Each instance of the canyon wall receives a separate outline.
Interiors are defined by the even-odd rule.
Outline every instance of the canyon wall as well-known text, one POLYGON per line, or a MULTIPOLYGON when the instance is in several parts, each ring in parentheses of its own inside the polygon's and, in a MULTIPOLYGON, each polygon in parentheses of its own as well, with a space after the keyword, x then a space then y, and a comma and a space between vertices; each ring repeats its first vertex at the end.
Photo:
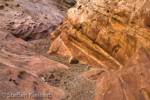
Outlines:
POLYGON ((103 1, 89 1, 91 2, 84 0, 86 1, 78 1, 75 7, 71 8, 68 12, 65 19, 63 21, 59 26, 56 31, 51 34, 49 34, 49 39, 53 39, 57 38, 51 47, 49 51, 49 53, 53 53, 58 54, 69 56, 73 56, 78 59, 87 63, 104 68, 111 69, 120 69, 132 58, 135 53, 141 46, 146 47, 148 47, 149 35, 149 11, 148 7, 149 1, 140 1, 136 0, 130 1, 111 1, 107 2, 103 1))
POLYGON ((150 100, 150 86, 149 75, 150 75, 149 71, 150 66, 149 62, 150 58, 150 23, 150 0, 77 0, 76 5, 72 8, 68 10, 66 17, 56 30, 47 37, 50 39, 55 39, 48 52, 50 54, 55 54, 62 55, 70 57, 72 56, 76 58, 80 61, 86 62, 87 63, 98 68, 102 68, 108 71, 102 73, 99 77, 97 81, 97 89, 95 90, 96 94, 94 100, 150 100))
POLYGON ((62 19, 64 19, 64 17, 68 8, 72 7, 74 3, 74 0, 71 1, 73 2, 67 3, 62 1, 56 0, 15 0, 1 0, 0 3, 0 18, 1 16, 0 23, 0 28, 7 30, 12 33, 15 37, 24 39, 25 40, 32 40, 47 37, 48 33, 50 33, 54 31, 57 28, 58 24, 62 22, 62 19))
POLYGON ((58 100, 62 99, 65 95, 65 92, 57 87, 52 86, 45 82, 44 78, 43 78, 42 74, 48 71, 61 68, 65 69, 69 68, 67 66, 51 60, 45 57, 33 52, 26 50, 27 48, 32 47, 33 47, 33 45, 23 40, 32 40, 47 37, 48 33, 53 32, 57 27, 64 17, 67 9, 71 7, 72 5, 73 4, 68 4, 62 1, 62 7, 64 6, 65 8, 61 10, 56 6, 60 3, 58 1, 50 0, 1 0, 0 3, 0 74, 0 91, 1 97, 0 95, 0 100, 8 100, 12 99, 19 100, 36 100, 58 100), (50 97, 36 97, 32 97, 35 95, 31 95, 31 97, 29 97, 31 93, 39 94, 50 94, 50 97), (20 93, 24 95, 27 94, 27 97, 21 97, 21 96, 17 94, 20 93), (6 93, 12 93, 11 97, 6 93))
POLYGON ((67 69, 68 67, 64 65, 57 62, 51 60, 40 55, 26 50, 26 48, 33 46, 29 43, 24 41, 24 40, 16 38, 11 34, 5 30, 4 29, 0 29, 0 73, 1 71, 0 78, 0 91, 1 97, 0 95, 0 100, 7 100, 11 99, 20 100, 33 100, 37 99, 44 100, 59 100, 65 96, 65 95, 64 91, 56 87, 51 86, 46 83, 40 78, 43 73, 49 70, 52 70, 56 68, 63 68, 67 69), (50 92, 51 96, 48 98, 40 98, 29 97, 30 92, 31 93, 33 92, 36 94, 40 93, 41 94, 49 94, 50 92), (16 96, 17 93, 26 94, 29 96, 27 97, 21 97, 21 95, 18 95, 16 96), (9 94, 3 94, 5 93, 12 93, 11 97, 9 97, 9 94), (15 96, 12 95, 14 94, 15 96))

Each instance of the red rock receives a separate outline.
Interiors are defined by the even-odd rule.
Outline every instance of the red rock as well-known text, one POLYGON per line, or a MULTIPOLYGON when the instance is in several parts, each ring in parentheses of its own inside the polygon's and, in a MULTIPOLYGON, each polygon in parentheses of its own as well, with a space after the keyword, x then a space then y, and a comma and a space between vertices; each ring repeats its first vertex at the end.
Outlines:
POLYGON ((72 56, 70 51, 69 51, 67 47, 64 46, 66 45, 62 42, 60 41, 62 41, 59 36, 56 40, 56 42, 53 42, 51 46, 58 46, 55 48, 51 48, 48 52, 48 54, 59 54, 69 57, 71 57, 72 56), (57 50, 57 53, 56 52, 57 50))
POLYGON ((10 100, 9 96, 10 93, 15 94, 20 93, 24 95, 27 94, 27 97, 22 97, 20 96, 16 97, 12 97, 12 100, 44 100, 60 100, 63 96, 64 98, 65 93, 60 89, 56 87, 51 86, 47 84, 42 80, 40 78, 36 77, 30 73, 29 73, 24 70, 20 68, 11 67, 4 64, 0 63, 0 68, 1 72, 0 77, 0 94, 6 94, 6 97, 4 97, 0 96, 0 100, 10 100), (36 94, 38 94, 39 93, 44 95, 45 94, 49 94, 50 92, 51 98, 47 99, 49 98, 37 97, 39 98, 33 97, 34 95, 29 96, 33 93, 36 94))
MULTIPOLYGON (((62 52, 60 48, 58 50, 57 44, 62 45, 64 45, 61 47, 65 48, 70 51, 72 55, 76 58, 81 61, 83 61, 94 66, 102 67, 108 69, 121 69, 131 58, 139 47, 147 42, 149 38, 148 33, 149 35, 149 29, 145 24, 145 19, 144 15, 148 17, 148 11, 144 12, 148 8, 142 7, 136 5, 134 6, 135 2, 137 4, 141 4, 145 5, 147 4, 142 1, 136 0, 132 3, 128 2, 122 3, 124 2, 111 2, 111 1, 106 4, 101 1, 93 1, 88 2, 79 0, 74 8, 69 9, 69 10, 66 16, 66 19, 63 20, 63 22, 53 34, 53 39, 59 36, 58 39, 55 40, 53 44, 55 44, 50 47, 49 53, 53 53, 62 55, 69 51, 66 51, 62 52), (135 11, 131 8, 133 8, 136 6, 138 10, 141 9, 141 14, 137 15, 135 11), (134 20, 139 20, 137 16, 144 16, 140 18, 141 21, 134 22, 134 20), (99 7, 98 5, 102 5, 104 7, 99 7), (96 6, 92 3, 96 2, 96 6), (142 15, 142 12, 146 14, 142 15)), ((150 44, 145 44, 148 45, 150 44)))
MULTIPOLYGON (((64 19, 62 24, 58 28, 60 34, 55 40, 49 49, 49 53, 54 54, 66 55, 67 53, 81 61, 83 61, 98 68, 103 68, 108 71, 102 73, 99 77, 97 81, 97 87, 95 91, 96 93, 94 100, 149 100, 150 98, 149 71, 150 59, 149 55, 150 51, 150 27, 149 29, 150 23, 149 19, 150 11, 150 0, 135 0, 131 1, 121 0, 123 1, 111 0, 107 1, 101 0, 77 0, 77 4, 73 8, 69 9, 65 19, 64 19)), ((96 71, 91 71, 93 72, 88 72, 86 76, 91 79, 93 79, 92 75, 96 75, 96 80, 98 76, 96 71)), ((57 31, 56 29, 56 33, 54 31, 54 36, 56 36, 57 31)))
POLYGON ((97 83, 97 87, 95 91, 96 93, 94 100, 132 100, 148 100, 150 97, 150 82, 149 78, 150 74, 150 57, 149 59, 150 54, 146 49, 142 48, 140 48, 136 54, 134 56, 129 63, 124 66, 124 69, 116 71, 110 72, 105 72, 98 78, 97 83))
MULTIPOLYGON (((50 93, 51 95, 51 99, 49 100, 59 100, 65 96, 65 95, 64 91, 60 89, 49 85, 44 82, 39 76, 45 72, 49 70, 53 70, 55 68, 68 68, 68 67, 64 65, 54 61, 48 59, 42 56, 32 52, 26 51, 25 48, 32 46, 31 44, 24 41, 20 39, 16 38, 11 34, 4 30, 0 29, 0 73, 0 94, 4 93, 8 93, 8 92, 12 93, 17 94, 17 92, 21 92, 23 94, 28 94, 33 92, 36 93, 46 94, 50 93)), ((28 98, 28 100, 47 100, 47 98, 34 98, 30 97, 32 98, 28 98)), ((5 98, 4 99, 1 95, 0 97, 0 100, 9 100, 8 95, 7 94, 5 98)), ((15 100, 27 100, 27 98, 12 98, 15 100)))
POLYGON ((88 79, 93 80, 97 80, 102 73, 105 72, 104 70, 95 68, 92 68, 91 70, 82 74, 82 75, 88 79))
POLYGON ((62 22, 62 20, 64 17, 66 10, 71 7, 71 5, 59 0, 28 0, 24 1, 16 0, 8 1, 10 0, 1 0, 0 3, 0 14, 1 20, 0 18, 1 23, 0 28, 3 28, 10 31, 15 37, 20 38, 26 40, 32 40, 47 37, 47 35, 55 30, 60 22, 62 22), (60 5, 62 9, 58 9, 57 5, 60 5), (60 4, 61 1, 61 6, 60 4), (64 10, 63 8, 64 6, 64 10))

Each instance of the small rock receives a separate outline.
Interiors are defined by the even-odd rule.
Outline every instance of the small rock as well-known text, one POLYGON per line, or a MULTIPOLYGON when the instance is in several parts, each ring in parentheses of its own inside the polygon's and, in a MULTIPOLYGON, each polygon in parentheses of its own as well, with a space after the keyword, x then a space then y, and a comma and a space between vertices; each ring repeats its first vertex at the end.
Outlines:
POLYGON ((80 62, 75 58, 72 56, 69 60, 69 64, 76 64, 80 62))
POLYGON ((42 80, 45 81, 44 77, 41 77, 42 80))

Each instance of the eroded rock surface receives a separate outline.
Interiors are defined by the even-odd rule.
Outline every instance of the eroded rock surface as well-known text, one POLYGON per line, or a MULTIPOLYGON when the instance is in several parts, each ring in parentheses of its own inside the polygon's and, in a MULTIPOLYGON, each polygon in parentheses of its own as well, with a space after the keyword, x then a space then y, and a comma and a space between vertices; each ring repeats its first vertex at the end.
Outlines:
POLYGON ((49 35, 49 39, 53 39, 57 38, 51 47, 48 53, 66 54, 67 51, 68 57, 72 55, 76 58, 78 59, 86 62, 93 65, 109 69, 121 69, 131 58, 134 54, 137 49, 144 44, 144 46, 148 46, 149 31, 148 22, 148 7, 149 1, 143 1, 135 0, 131 2, 123 1, 118 2, 112 1, 108 2, 100 1, 81 1, 79 0, 74 8, 69 9, 68 13, 67 13, 66 17, 55 32, 49 35), (143 6, 139 6, 137 5, 142 5, 143 6), (63 53, 62 53, 62 49, 63 49, 63 53))
POLYGON ((146 49, 142 48, 140 48, 138 52, 133 56, 135 57, 131 59, 129 63, 124 66, 125 67, 123 70, 119 70, 114 72, 105 72, 98 78, 97 83, 97 89, 95 90, 96 94, 94 100, 132 100, 149 100, 150 98, 150 82, 149 78, 150 74, 150 52, 147 52, 146 49))
MULTIPOLYGON (((94 100, 146 100, 150 99, 150 93, 149 95, 150 87, 149 77, 150 73, 149 72, 149 60, 150 46, 149 42, 150 38, 149 18, 150 10, 149 11, 150 5, 150 0, 134 0, 130 1, 122 0, 121 1, 115 0, 77 0, 77 4, 73 8, 69 9, 65 19, 63 21, 59 26, 56 31, 49 35, 49 39, 55 39, 48 52, 50 54, 57 54, 66 56, 70 57, 73 56, 79 60, 100 68, 108 69, 108 71, 102 73, 97 81, 97 88, 95 91, 96 95, 94 100)), ((92 72, 90 74, 93 75, 97 72, 92 72)), ((92 78, 90 75, 87 75, 87 77, 92 78)), ((96 78, 97 80, 97 74, 95 74, 96 78)))
MULTIPOLYGON (((15 38, 13 35, 2 29, 0 29, 0 72, 1 70, 0 79, 0 94, 9 92, 15 94, 19 93, 19 92, 23 94, 28 94, 28 98, 22 98, 16 97, 18 98, 13 98, 11 99, 18 100, 36 100, 59 100, 65 96, 65 95, 64 91, 58 88, 51 86, 47 84, 40 78, 43 73, 49 70, 52 70, 58 68, 62 68, 67 69, 68 67, 64 65, 57 62, 51 60, 35 53, 28 51, 24 50, 28 47, 29 47, 33 46, 31 44, 26 42, 21 39, 15 38), (29 97, 29 93, 34 93, 32 92, 39 94, 37 93, 46 94, 51 94, 51 98, 41 98, 29 97)), ((5 98, 1 96, 0 95, 0 100, 11 100, 7 97, 9 96, 7 94, 5 98)))
POLYGON ((70 4, 68 4, 62 1, 61 6, 66 8, 61 9, 61 8, 57 6, 60 5, 60 1, 58 0, 18 0, 1 0, 0 3, 0 18, 1 16, 0 23, 0 27, 10 31, 13 35, 19 38, 21 38, 25 40, 31 40, 47 37, 47 35, 55 30, 60 22, 62 22, 62 20, 64 17, 67 9, 73 6, 70 4))
POLYGON ((83 73, 82 75, 88 79, 93 80, 97 80, 101 74, 105 72, 103 69, 93 68, 91 69, 87 72, 83 73))

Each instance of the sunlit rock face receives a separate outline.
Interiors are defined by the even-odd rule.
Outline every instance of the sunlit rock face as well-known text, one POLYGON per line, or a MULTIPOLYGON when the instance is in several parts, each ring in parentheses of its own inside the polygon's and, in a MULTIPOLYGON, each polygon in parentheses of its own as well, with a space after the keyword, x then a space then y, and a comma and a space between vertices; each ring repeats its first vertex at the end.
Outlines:
POLYGON ((68 11, 66 17, 56 30, 47 37, 50 39, 55 39, 48 52, 50 54, 57 54, 66 56, 70 57, 72 56, 76 58, 80 61, 82 61, 99 68, 109 69, 110 71, 103 72, 97 81, 97 89, 95 90, 96 94, 94 100, 146 100, 150 99, 149 76, 150 75, 149 70, 150 66, 149 62, 150 58, 149 56, 150 50, 150 22, 149 18, 150 12, 150 0, 133 0, 129 1, 123 0, 117 1, 119 0, 77 0, 76 5, 68 11))
POLYGON ((49 39, 53 39, 57 38, 53 44, 50 48, 49 53, 54 53, 71 56, 72 55, 76 58, 82 61, 86 62, 95 66, 97 66, 109 69, 119 69, 123 67, 133 56, 136 51, 141 46, 146 46, 148 45, 147 41, 149 40, 149 28, 148 21, 149 11, 148 7, 149 1, 140 1, 136 0, 132 1, 112 1, 106 2, 102 0, 100 1, 92 0, 94 1, 81 1, 79 0, 75 6, 76 7, 70 8, 68 12, 65 19, 63 21, 59 26, 56 31, 49 35, 49 39), (66 49, 62 52, 60 52, 64 49, 66 49))
POLYGON ((130 61, 124 66, 124 69, 111 72, 103 72, 99 78, 98 78, 95 91, 96 94, 94 100, 132 100, 146 100, 150 99, 150 82, 149 78, 150 74, 150 55, 149 50, 147 50, 142 47, 138 51, 130 61))
POLYGON ((60 3, 60 1, 58 0, 1 0, 0 3, 0 27, 10 31, 15 37, 21 38, 25 40, 30 40, 42 38, 47 37, 47 35, 55 30, 60 22, 63 20, 67 10, 74 5, 66 3, 62 1, 61 2, 61 7, 59 7, 60 3))

